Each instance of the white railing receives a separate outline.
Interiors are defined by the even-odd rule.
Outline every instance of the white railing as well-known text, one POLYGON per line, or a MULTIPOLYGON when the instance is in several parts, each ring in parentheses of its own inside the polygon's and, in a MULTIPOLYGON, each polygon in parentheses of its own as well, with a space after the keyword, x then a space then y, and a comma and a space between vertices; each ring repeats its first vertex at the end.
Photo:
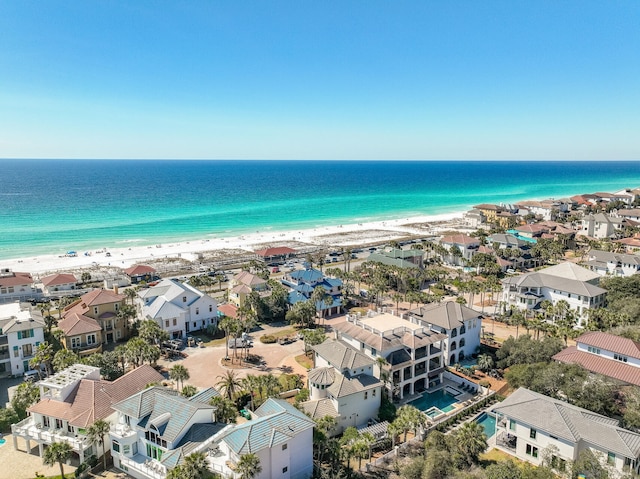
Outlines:
POLYGON ((165 479, 166 475, 166 468, 162 465, 160 463, 149 460, 144 463, 139 463, 131 459, 120 457, 116 459, 120 461, 121 468, 125 467, 136 470, 151 479, 165 479))

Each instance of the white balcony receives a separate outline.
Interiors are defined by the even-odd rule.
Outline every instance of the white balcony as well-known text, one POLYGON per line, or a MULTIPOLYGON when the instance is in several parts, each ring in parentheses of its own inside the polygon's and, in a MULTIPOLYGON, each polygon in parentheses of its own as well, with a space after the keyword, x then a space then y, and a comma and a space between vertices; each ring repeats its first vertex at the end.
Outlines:
POLYGON ((27 440, 34 440, 40 443, 49 444, 56 442, 65 442, 71 445, 75 452, 80 453, 86 449, 90 444, 85 436, 80 436, 70 432, 65 429, 60 429, 43 427, 41 423, 35 423, 34 418, 30 416, 16 424, 12 425, 12 434, 27 440))

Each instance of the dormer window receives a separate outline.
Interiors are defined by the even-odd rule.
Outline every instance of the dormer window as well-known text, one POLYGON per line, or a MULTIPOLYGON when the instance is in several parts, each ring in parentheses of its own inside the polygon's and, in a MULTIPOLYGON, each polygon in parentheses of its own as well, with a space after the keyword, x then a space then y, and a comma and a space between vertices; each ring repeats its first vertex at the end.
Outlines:
POLYGON ((184 296, 182 298, 183 303, 186 303, 187 302, 187 298, 188 297, 184 296))

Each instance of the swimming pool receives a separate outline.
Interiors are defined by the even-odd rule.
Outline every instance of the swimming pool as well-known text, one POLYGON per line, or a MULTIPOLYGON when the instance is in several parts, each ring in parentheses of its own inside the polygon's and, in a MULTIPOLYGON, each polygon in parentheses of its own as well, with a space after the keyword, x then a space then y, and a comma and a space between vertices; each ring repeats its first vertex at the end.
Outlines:
POLYGON ((0 439, 0 446, 4 445, 6 441, 5 439, 0 439))
POLYGON ((486 412, 484 412, 473 420, 483 427, 484 431, 488 438, 492 437, 495 433, 496 423, 496 419, 494 415, 486 412))
MULTIPOLYGON (((455 408, 454 406, 458 401, 455 396, 443 389, 441 389, 432 393, 426 393, 421 397, 408 403, 422 411, 433 411, 430 417, 435 417, 437 411, 432 408, 434 408, 445 413, 449 412, 455 408)), ((451 391, 455 391, 452 387, 451 391)))

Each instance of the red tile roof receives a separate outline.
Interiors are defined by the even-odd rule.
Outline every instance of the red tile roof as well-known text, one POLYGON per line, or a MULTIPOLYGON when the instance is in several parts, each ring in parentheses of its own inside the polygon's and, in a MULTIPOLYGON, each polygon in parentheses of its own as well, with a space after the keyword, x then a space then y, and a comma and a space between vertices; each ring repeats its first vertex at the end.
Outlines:
POLYGON ((100 331, 101 327, 96 320, 86 316, 75 313, 72 313, 65 316, 58 324, 59 329, 68 337, 100 331))
POLYGON ((0 277, 0 286, 5 287, 25 285, 33 284, 33 280, 30 273, 22 272, 12 272, 0 277))
POLYGON ((54 274, 45 277, 41 279, 42 284, 46 287, 58 285, 62 284, 77 283, 77 278, 72 274, 54 274))
POLYGON ((134 265, 124 270, 124 273, 130 276, 136 276, 148 274, 157 272, 153 267, 146 265, 134 265))
POLYGON ((591 331, 583 334, 576 339, 576 342, 590 346, 591 346, 638 359, 640 359, 640 343, 634 341, 623 337, 598 331, 591 331))
POLYGON ((30 408, 29 411, 67 420, 74 426, 85 428, 99 419, 105 419, 114 412, 111 406, 145 389, 148 384, 162 382, 165 378, 149 365, 144 365, 137 368, 114 381, 81 379, 75 393, 70 394, 66 401, 59 401, 48 398, 43 399, 30 408))
POLYGON ((114 291, 102 289, 97 289, 85 294, 81 298, 82 302, 88 306, 92 306, 120 302, 126 299, 125 295, 115 293, 114 291))
POLYGON ((457 234, 455 235, 443 236, 440 241, 441 243, 452 244, 464 244, 462 245, 471 244, 480 244, 480 240, 476 238, 467 235, 461 234, 457 234))
POLYGON ((625 363, 602 357, 592 353, 577 350, 576 346, 571 346, 556 354, 552 359, 563 363, 572 364, 578 364, 591 372, 601 374, 629 384, 640 386, 640 367, 636 367, 625 363))
POLYGON ((218 307, 218 311, 224 315, 228 317, 236 319, 238 317, 237 312, 237 308, 234 304, 226 303, 228 304, 219 305, 218 307))
POLYGON ((296 250, 288 247, 276 247, 272 248, 268 248, 256 251, 255 254, 264 257, 280 256, 292 254, 296 253, 296 250))

